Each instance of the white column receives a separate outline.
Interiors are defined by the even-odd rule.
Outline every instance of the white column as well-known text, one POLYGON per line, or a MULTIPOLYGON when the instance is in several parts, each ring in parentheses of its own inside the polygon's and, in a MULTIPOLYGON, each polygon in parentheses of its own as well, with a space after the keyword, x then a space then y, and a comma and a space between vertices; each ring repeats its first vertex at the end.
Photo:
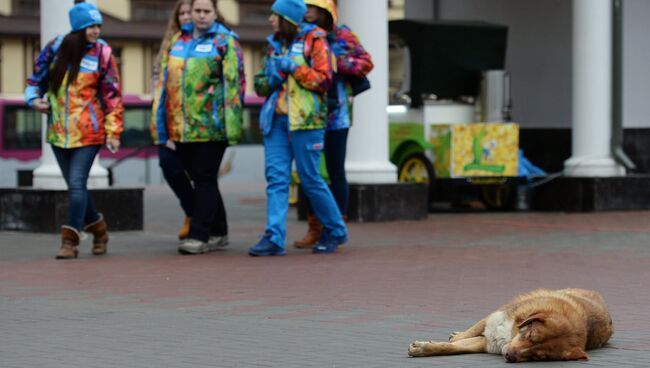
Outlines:
POLYGON ((592 177, 625 175, 625 169, 612 158, 610 146, 611 142, 612 102, 612 4, 611 0, 573 0, 573 106, 572 157, 565 162, 565 175, 576 177, 592 177))
POLYGON ((369 75, 372 88, 357 97, 354 104, 354 122, 349 134, 347 149, 346 171, 350 182, 357 183, 391 183, 397 181, 397 171, 395 167, 389 160, 388 131, 388 116, 386 110, 388 103, 388 6, 386 1, 368 0, 339 0, 338 10, 341 24, 346 24, 357 34, 366 50, 371 54, 375 68, 369 75))
MULTIPOLYGON (((40 6, 41 46, 43 47, 52 39, 58 35, 64 35, 70 31, 68 11, 74 4, 74 0, 40 0, 40 6)), ((42 126, 42 149, 41 164, 33 171, 33 184, 34 188, 43 189, 67 189, 66 185, 51 148, 45 139, 45 134, 47 127, 47 119, 44 115, 42 126)), ((88 188, 103 188, 108 187, 108 171, 100 165, 97 157, 94 162, 90 172, 88 183, 88 188)), ((96 1, 87 1, 91 3, 96 3, 96 1)))

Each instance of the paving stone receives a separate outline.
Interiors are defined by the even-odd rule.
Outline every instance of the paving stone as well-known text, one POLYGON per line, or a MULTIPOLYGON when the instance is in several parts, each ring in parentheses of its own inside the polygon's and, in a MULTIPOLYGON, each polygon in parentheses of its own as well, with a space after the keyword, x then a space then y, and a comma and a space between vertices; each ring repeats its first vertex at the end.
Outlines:
MULTIPOLYGON (((245 253, 263 231, 265 208, 263 184, 253 183, 221 184, 229 217, 231 245, 225 250, 198 256, 179 256, 175 236, 183 217, 168 188, 151 186, 145 190, 145 230, 141 232, 113 232, 106 257, 90 256, 90 240, 84 241, 78 260, 58 261, 53 257, 58 247, 57 236, 0 231, 0 367, 138 367, 283 367, 503 367, 503 357, 484 354, 412 359, 405 352, 412 339, 445 340, 450 332, 467 328, 515 295, 534 288, 582 287, 601 291, 610 308, 616 331, 608 347, 590 352, 591 359, 586 362, 524 363, 516 367, 647 367, 650 360, 650 291, 650 212, 565 213, 433 213, 425 221, 349 224, 350 242, 334 255, 313 255, 308 251, 289 249, 286 258, 251 258, 245 253)), ((288 220, 288 241, 300 237, 307 226, 291 210, 288 220)))

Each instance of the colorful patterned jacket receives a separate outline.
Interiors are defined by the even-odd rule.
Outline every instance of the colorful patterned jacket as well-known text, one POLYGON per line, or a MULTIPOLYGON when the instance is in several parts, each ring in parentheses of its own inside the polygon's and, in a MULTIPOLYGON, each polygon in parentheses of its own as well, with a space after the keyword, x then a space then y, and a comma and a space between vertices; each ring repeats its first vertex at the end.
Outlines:
POLYGON ((336 58, 337 67, 334 76, 334 81, 328 92, 328 121, 327 130, 333 130, 349 128, 352 123, 352 103, 354 94, 353 89, 353 84, 361 81, 374 67, 370 56, 363 47, 359 41, 358 37, 346 26, 338 26, 334 31, 329 33, 327 37, 328 42, 336 58))
POLYGON ((332 79, 333 57, 325 38, 326 32, 312 24, 302 23, 299 27, 298 33, 291 45, 285 47, 271 35, 267 39, 269 44, 267 53, 262 63, 262 67, 255 77, 255 90, 258 95, 267 97, 262 107, 260 118, 260 129, 265 135, 269 132, 275 115, 288 115, 289 121, 289 127, 290 131, 301 130, 322 129, 326 127, 327 117, 326 94, 332 79), (274 76, 270 66, 274 62, 272 58, 287 55, 298 65, 293 75, 289 75, 279 72, 284 81, 278 85, 271 80, 274 76))
POLYGON ((170 48, 163 53, 161 64, 161 73, 154 97, 151 127, 151 133, 155 144, 164 144, 168 140, 185 143, 190 142, 227 141, 231 144, 236 144, 241 136, 243 112, 243 100, 245 89, 245 78, 241 48, 236 33, 216 22, 211 28, 198 38, 193 38, 194 25, 190 23, 183 26, 170 42, 170 48))
MULTIPOLYGON (((118 70, 111 49, 101 38, 96 43, 88 44, 86 53, 82 60, 76 81, 69 83, 67 73, 58 91, 47 93, 47 97, 51 106, 51 113, 48 118, 48 127, 45 139, 52 145, 63 148, 74 148, 91 145, 103 145, 107 137, 119 139, 123 129, 122 115, 123 109, 118 70)), ((63 36, 59 36, 47 44, 35 62, 33 75, 27 80, 28 86, 25 91, 25 100, 30 107, 36 98, 44 96, 49 88, 49 73, 55 62, 55 56, 63 40, 63 36)))

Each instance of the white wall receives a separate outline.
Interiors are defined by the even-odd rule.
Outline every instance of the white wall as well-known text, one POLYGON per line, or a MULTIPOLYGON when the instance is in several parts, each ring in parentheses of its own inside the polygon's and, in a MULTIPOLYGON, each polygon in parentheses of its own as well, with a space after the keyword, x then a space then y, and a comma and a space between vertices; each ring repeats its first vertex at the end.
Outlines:
POLYGON ((445 20, 481 20, 509 26, 506 68, 512 75, 513 120, 525 127, 569 127, 571 122, 572 15, 572 0, 439 0, 439 18, 445 20))
POLYGON ((404 8, 404 18, 409 19, 431 19, 435 16, 434 1, 410 0, 406 0, 404 8))
POLYGON ((650 127, 650 72, 650 43, 648 39, 650 35, 650 0, 624 0, 624 37, 623 46, 624 50, 623 71, 624 76, 623 83, 623 118, 625 127, 650 127))
MULTIPOLYGON (((515 121, 526 127, 570 127, 572 104, 571 90, 572 46, 572 0, 438 0, 438 18, 445 20, 479 20, 507 25, 509 29, 506 67, 512 73, 513 115, 515 121)), ((647 40, 650 35, 650 0, 624 0, 624 55, 623 106, 625 127, 650 127, 650 74, 648 70, 650 63, 650 44, 647 40)), ((430 13, 434 1, 407 0, 405 15, 430 13)))

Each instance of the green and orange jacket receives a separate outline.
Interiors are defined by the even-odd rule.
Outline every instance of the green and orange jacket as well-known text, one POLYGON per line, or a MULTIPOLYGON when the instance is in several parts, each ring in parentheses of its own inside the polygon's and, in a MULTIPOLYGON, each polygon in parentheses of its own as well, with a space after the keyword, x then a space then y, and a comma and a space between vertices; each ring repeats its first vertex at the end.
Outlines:
POLYGON ((183 26, 179 32, 171 40, 169 49, 164 52, 161 62, 159 82, 156 88, 152 110, 151 133, 155 144, 163 144, 170 140, 183 143, 194 142, 227 141, 231 144, 236 144, 241 136, 243 112, 243 96, 245 89, 245 81, 241 48, 236 33, 217 22, 198 38, 193 38, 194 25, 190 23, 183 26))
POLYGON ((122 112, 123 108, 118 69, 110 47, 104 40, 100 39, 96 43, 88 44, 86 52, 82 59, 79 72, 75 81, 68 83, 68 75, 66 74, 57 93, 48 92, 51 72, 56 60, 56 55, 64 36, 58 36, 46 45, 35 62, 33 74, 28 79, 24 96, 27 104, 31 107, 34 100, 46 94, 51 107, 46 135, 47 142, 61 148, 75 148, 92 145, 103 145, 107 138, 119 138, 123 130, 122 112))
POLYGON ((311 23, 301 23, 298 30, 298 34, 290 45, 284 45, 272 36, 267 37, 268 45, 268 50, 262 62, 262 67, 255 76, 254 87, 257 94, 266 98, 260 114, 260 130, 265 134, 270 131, 273 119, 277 115, 288 115, 290 131, 300 130, 325 129, 327 122, 327 113, 326 94, 332 80, 334 59, 326 39, 327 32, 311 23), (273 70, 270 66, 274 59, 285 55, 289 56, 298 66, 290 76, 280 72, 283 83, 274 86, 271 81, 273 70))

